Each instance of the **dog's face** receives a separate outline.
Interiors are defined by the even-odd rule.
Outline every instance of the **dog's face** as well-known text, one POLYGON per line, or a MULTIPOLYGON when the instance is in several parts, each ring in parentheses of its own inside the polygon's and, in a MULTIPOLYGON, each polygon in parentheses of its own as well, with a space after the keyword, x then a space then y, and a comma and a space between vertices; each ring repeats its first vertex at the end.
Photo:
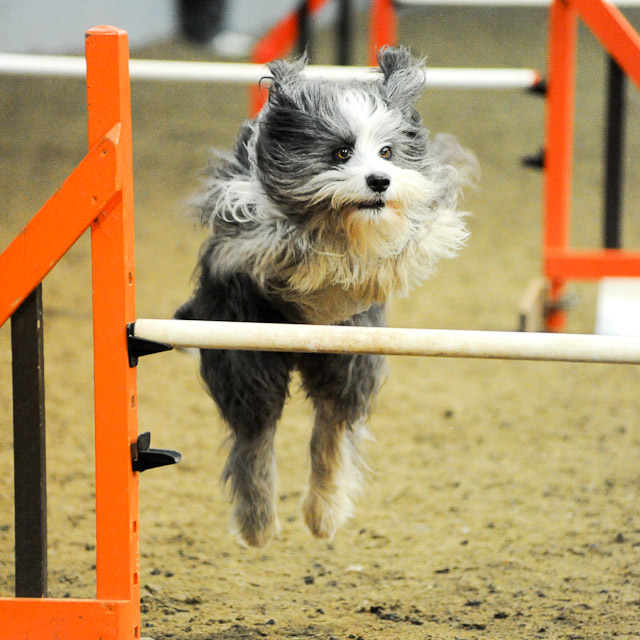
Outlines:
POLYGON ((429 215, 430 204, 443 186, 429 177, 436 161, 429 153, 429 136, 413 105, 424 86, 424 70, 406 50, 387 48, 378 55, 382 80, 344 84, 308 80, 302 77, 303 64, 278 61, 269 66, 274 76, 268 105, 259 118, 255 158, 261 184, 267 195, 287 217, 332 233, 346 233, 353 251, 368 254, 388 254, 401 248, 417 225, 423 224, 429 215))

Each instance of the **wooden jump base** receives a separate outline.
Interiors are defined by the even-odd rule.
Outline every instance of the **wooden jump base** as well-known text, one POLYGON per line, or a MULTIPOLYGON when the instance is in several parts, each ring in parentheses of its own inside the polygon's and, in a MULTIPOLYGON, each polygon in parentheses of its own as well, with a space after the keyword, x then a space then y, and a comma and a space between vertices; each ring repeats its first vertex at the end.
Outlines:
POLYGON ((278 324, 142 319, 138 319, 133 328, 133 337, 177 347, 194 348, 305 352, 314 353, 362 353, 417 356, 604 363, 640 364, 640 339, 630 337, 560 334, 417 329, 401 328, 278 324))

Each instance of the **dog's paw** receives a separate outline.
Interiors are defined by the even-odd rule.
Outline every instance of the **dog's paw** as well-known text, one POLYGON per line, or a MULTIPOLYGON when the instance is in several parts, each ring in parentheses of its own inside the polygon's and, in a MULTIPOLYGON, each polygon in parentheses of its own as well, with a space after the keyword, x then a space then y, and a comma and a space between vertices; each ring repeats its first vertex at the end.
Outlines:
POLYGON ((302 509, 305 523, 312 534, 317 538, 331 540, 340 526, 352 515, 353 509, 352 502, 346 494, 338 492, 329 495, 325 495, 309 490, 302 503, 302 509))
POLYGON ((249 506, 247 509, 236 510, 231 520, 230 529, 231 533, 235 535, 238 542, 241 546, 248 547, 263 547, 267 545, 271 539, 279 537, 281 529, 278 517, 275 511, 270 513, 258 513, 249 506))

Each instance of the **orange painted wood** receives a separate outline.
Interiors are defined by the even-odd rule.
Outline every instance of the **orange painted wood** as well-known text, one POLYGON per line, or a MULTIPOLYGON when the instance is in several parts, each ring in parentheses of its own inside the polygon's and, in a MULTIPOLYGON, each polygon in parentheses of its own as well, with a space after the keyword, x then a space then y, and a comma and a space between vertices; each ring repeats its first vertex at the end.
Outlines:
MULTIPOLYGON (((252 62, 263 64, 269 62, 273 59, 287 55, 295 44, 299 34, 298 21, 298 10, 289 13, 283 19, 267 32, 265 36, 258 41, 254 47, 251 57, 252 62)), ((323 6, 327 4, 328 0, 309 0, 308 7, 309 14, 317 13, 323 6)))
MULTIPOLYGON (((562 0, 554 0, 550 9, 549 36, 548 90, 546 109, 543 242, 543 255, 547 254, 550 249, 567 248, 569 240, 573 147, 573 133, 577 28, 577 12, 562 0)), ((562 297, 564 290, 564 279, 545 272, 550 284, 549 293, 552 305, 562 297)), ((563 311, 555 310, 549 313, 546 326, 551 330, 560 330, 564 325, 565 320, 563 311)))
POLYGON ((571 190, 575 80, 575 69, 577 30, 577 14, 561 0, 554 0, 550 15, 548 89, 546 112, 545 183, 544 205, 545 217, 545 230, 544 243, 545 247, 564 247, 568 245, 571 190))
POLYGON ((18 598, 14 599, 0 599, 0 637, 5 640, 121 640, 132 637, 129 631, 134 624, 134 612, 131 602, 64 599, 37 599, 18 598))
POLYGON ((599 0, 570 0, 571 4, 579 13, 584 22, 598 39, 604 48, 613 56, 620 66, 640 89, 640 37, 617 7, 599 0))
POLYGON ((65 181, 62 186, 48 201, 0 256, 0 327, 13 312, 50 271, 64 254, 91 224, 101 212, 107 212, 116 205, 120 197, 120 185, 118 175, 120 160, 118 147, 121 127, 114 127, 111 131, 107 131, 105 137, 97 140, 93 148, 65 181))
POLYGON ((640 252, 636 252, 614 249, 606 249, 604 250, 548 250, 545 259, 545 271, 554 278, 566 280, 571 279, 598 279, 606 277, 640 277, 640 252))
MULTIPOLYGON (((573 108, 575 95, 575 64, 577 29, 577 18, 581 17, 600 42, 636 84, 640 88, 640 37, 617 8, 600 0, 554 0, 550 14, 549 43, 549 85, 546 122, 543 260, 545 274, 550 283, 550 305, 561 298, 566 281, 570 279, 598 279, 604 277, 640 276, 640 254, 628 251, 610 250, 577 251, 569 249, 570 211, 573 151, 573 108)), ((564 324, 564 313, 559 310, 550 312, 547 322, 547 329, 560 330, 564 324)))
POLYGON ((249 117, 252 118, 258 114, 266 102, 268 94, 268 90, 266 88, 258 86, 251 86, 249 89, 249 117))
MULTIPOLYGON (((138 533, 138 478, 131 468, 131 446, 137 439, 136 388, 136 370, 129 367, 126 337, 126 324, 135 321, 135 295, 132 148, 128 62, 128 37, 124 30, 104 26, 89 30, 86 35, 87 87, 89 118, 89 144, 120 122, 122 153, 122 197, 120 202, 107 216, 100 216, 92 226, 92 269, 93 287, 96 483, 97 592, 99 599, 129 600, 134 603, 134 626, 139 637, 139 605, 140 599, 138 533)), ((133 638, 133 628, 125 638, 133 638)))
POLYGON ((377 52, 382 46, 389 45, 395 45, 397 42, 397 20, 394 5, 392 0, 372 0, 371 4, 370 19, 369 55, 369 64, 375 66, 377 62, 377 52))
POLYGON ((257 63, 267 63, 274 59, 287 54, 294 45, 298 35, 298 16, 297 12, 292 12, 274 27, 262 38, 255 44, 250 61, 257 63))
POLYGON ((137 437, 136 390, 135 369, 129 368, 125 325, 135 320, 135 299, 132 152, 128 58, 128 39, 125 31, 111 27, 98 27, 86 33, 87 89, 89 112, 89 153, 58 191, 0 257, 0 317, 9 316, 18 298, 25 298, 87 227, 91 225, 94 328, 94 370, 96 475, 97 600, 0 598, 0 640, 138 640, 140 636, 140 602, 138 529, 138 478, 131 466, 131 448, 137 437))

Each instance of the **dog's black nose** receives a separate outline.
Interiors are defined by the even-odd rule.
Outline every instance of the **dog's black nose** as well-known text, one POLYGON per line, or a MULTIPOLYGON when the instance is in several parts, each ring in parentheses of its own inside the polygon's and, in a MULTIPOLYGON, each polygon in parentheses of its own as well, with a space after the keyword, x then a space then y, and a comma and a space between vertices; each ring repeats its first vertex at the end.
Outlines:
POLYGON ((382 193, 387 190, 390 184, 390 178, 385 174, 372 174, 366 177, 367 184, 371 190, 377 193, 382 193))

